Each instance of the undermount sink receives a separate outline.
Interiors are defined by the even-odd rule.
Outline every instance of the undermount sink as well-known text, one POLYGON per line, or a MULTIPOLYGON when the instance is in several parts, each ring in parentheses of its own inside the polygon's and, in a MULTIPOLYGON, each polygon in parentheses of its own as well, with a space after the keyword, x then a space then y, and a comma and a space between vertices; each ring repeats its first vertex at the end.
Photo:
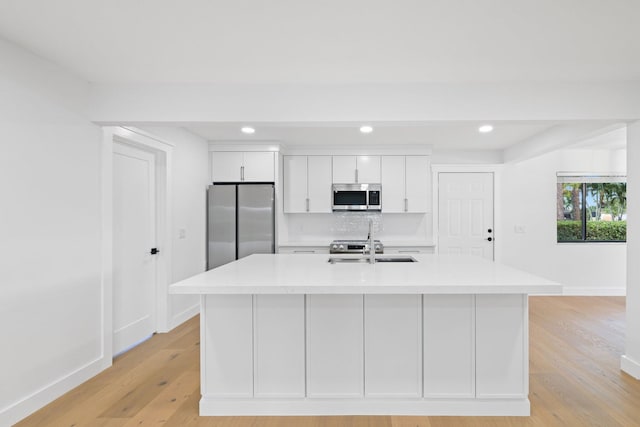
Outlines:
MULTIPOLYGON (((367 257, 358 258, 350 257, 330 257, 328 262, 332 264, 344 263, 348 263, 352 264, 357 263, 369 263, 369 258, 367 257)), ((404 256, 402 257, 376 257, 375 260, 376 263, 380 262, 387 263, 398 263, 417 262, 416 258, 404 256)))

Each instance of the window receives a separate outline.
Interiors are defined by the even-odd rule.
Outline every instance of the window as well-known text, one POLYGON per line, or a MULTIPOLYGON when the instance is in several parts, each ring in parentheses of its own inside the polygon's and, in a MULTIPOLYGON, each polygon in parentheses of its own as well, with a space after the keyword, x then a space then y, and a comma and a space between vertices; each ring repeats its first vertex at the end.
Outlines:
POLYGON ((557 242, 626 242, 626 177, 619 175, 600 176, 558 173, 557 182, 557 242))

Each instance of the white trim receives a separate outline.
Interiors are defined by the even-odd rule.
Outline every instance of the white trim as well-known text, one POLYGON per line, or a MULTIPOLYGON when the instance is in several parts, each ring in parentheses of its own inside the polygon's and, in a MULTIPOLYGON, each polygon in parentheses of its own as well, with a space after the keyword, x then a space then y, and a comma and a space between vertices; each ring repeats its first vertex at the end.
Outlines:
POLYGON ((634 360, 627 355, 623 355, 621 358, 621 370, 625 372, 635 378, 640 380, 640 363, 634 360))
POLYGON ((220 151, 243 152, 259 151, 257 152, 271 151, 278 152, 282 150, 282 144, 278 141, 262 140, 264 141, 253 141, 249 143, 245 141, 229 142, 230 141, 220 142, 208 142, 208 152, 220 151))
POLYGON ((583 287, 563 286, 563 295, 572 296, 626 296, 626 287, 615 287, 611 288, 601 287, 583 287))
POLYGON ((52 382, 42 387, 38 390, 24 397, 20 400, 4 408, 0 409, 0 425, 12 425, 32 414, 79 385, 95 376, 104 370, 111 366, 112 360, 111 355, 105 358, 103 353, 99 358, 52 382))
POLYGON ((112 314, 113 306, 112 289, 113 285, 112 280, 113 221, 112 216, 113 203, 112 184, 112 165, 113 145, 114 141, 138 147, 154 153, 156 161, 156 172, 157 246, 161 249, 157 261, 156 298, 156 323, 155 328, 157 332, 166 332, 170 330, 169 305, 168 287, 172 276, 171 268, 172 252, 171 227, 172 221, 172 212, 170 200, 172 200, 172 169, 173 145, 150 136, 145 132, 134 128, 112 127, 104 127, 102 174, 103 202, 103 243, 102 248, 103 254, 102 273, 104 285, 103 293, 105 297, 103 305, 103 347, 108 358, 113 357, 107 350, 112 353, 112 314))
POLYGON ((411 400, 387 399, 325 399, 321 398, 313 399, 219 399, 203 396, 200 401, 199 412, 200 416, 238 416, 299 415, 394 415, 439 416, 530 416, 530 403, 527 398, 513 399, 419 399, 411 400))
POLYGON ((138 128, 126 126, 119 127, 122 131, 120 135, 124 137, 125 133, 130 131, 129 139, 136 139, 137 136, 141 136, 166 145, 170 147, 175 147, 175 144, 168 141, 162 139, 150 133, 138 128))
POLYGON ((330 146, 310 146, 298 146, 284 147, 282 151, 283 155, 328 155, 332 156, 337 155, 423 155, 431 156, 433 151, 431 145, 352 145, 330 146))
POLYGON ((199 313, 200 309, 200 304, 198 301, 194 306, 190 307, 183 311, 171 317, 171 321, 169 325, 169 330, 171 330, 193 317, 199 313))

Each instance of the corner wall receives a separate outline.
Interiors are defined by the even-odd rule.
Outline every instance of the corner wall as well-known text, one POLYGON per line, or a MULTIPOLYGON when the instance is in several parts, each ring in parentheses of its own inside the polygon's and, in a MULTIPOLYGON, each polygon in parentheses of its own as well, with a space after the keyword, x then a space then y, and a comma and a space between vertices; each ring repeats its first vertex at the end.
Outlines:
POLYGON ((627 177, 628 218, 627 227, 628 238, 627 249, 627 258, 628 262, 627 270, 626 327, 626 347, 621 363, 622 370, 640 380, 640 265, 638 261, 640 257, 640 121, 628 126, 627 135, 628 154, 627 163, 629 165, 627 177))
POLYGON ((102 316, 100 156, 101 130, 84 118, 82 106, 86 104, 87 85, 52 65, 0 39, 0 195, 0 317, 3 350, 0 354, 0 425, 10 425, 111 365, 111 356, 103 353, 103 320, 102 316))
POLYGON ((556 233, 556 173, 561 171, 568 172, 626 172, 626 150, 600 150, 572 149, 555 151, 529 160, 505 165, 503 170, 502 189, 502 225, 496 235, 496 244, 500 245, 503 263, 561 283, 565 294, 584 295, 624 295, 626 286, 626 256, 627 244, 621 243, 558 244, 556 233))

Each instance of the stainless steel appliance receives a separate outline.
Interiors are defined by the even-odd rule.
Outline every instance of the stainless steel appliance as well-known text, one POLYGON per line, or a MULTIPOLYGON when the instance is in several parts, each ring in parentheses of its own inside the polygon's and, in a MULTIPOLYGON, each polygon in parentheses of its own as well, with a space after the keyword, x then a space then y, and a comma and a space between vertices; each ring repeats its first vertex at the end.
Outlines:
POLYGON ((381 184, 332 184, 332 207, 333 211, 381 211, 381 184))
MULTIPOLYGON (((330 254, 351 253, 362 254, 368 244, 369 240, 334 240, 329 247, 330 254)), ((380 240, 374 240, 375 253, 380 254, 384 254, 384 247, 380 240)))
POLYGON ((254 253, 275 253, 275 245, 274 184, 215 184, 208 187, 207 202, 207 214, 208 218, 207 229, 208 239, 207 252, 207 270, 214 268, 254 253))

